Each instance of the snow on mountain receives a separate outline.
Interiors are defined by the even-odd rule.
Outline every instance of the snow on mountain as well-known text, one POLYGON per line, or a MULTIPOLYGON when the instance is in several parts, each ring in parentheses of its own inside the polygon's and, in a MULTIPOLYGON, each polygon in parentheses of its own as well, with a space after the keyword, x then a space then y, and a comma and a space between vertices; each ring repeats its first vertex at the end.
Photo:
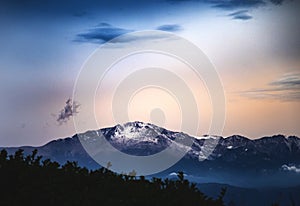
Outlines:
POLYGON ((158 139, 160 135, 164 137, 165 138, 169 138, 165 135, 160 133, 163 129, 159 127, 152 124, 140 122, 129 122, 122 125, 119 124, 111 129, 114 131, 112 135, 111 133, 110 139, 117 142, 123 142, 121 143, 132 142, 141 142, 158 143, 158 139))

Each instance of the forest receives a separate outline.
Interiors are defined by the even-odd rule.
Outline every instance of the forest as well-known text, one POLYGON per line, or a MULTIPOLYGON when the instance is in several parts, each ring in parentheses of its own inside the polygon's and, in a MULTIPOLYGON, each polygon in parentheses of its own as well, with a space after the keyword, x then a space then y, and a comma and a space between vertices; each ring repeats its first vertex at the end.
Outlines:
POLYGON ((175 180, 156 178, 148 179, 142 176, 138 177, 134 173, 128 174, 117 174, 103 167, 96 170, 90 170, 81 167, 75 162, 68 162, 63 165, 49 159, 43 159, 43 157, 38 155, 38 151, 34 150, 30 155, 25 156, 21 149, 9 156, 5 149, 0 152, 0 206, 29 205, 33 206, 38 205, 48 206, 53 205, 74 206, 78 205, 91 206, 95 205, 108 206, 120 205, 123 206, 186 206, 221 206, 225 205, 223 199, 226 192, 225 188, 221 190, 219 196, 214 199, 205 195, 192 183, 185 179, 183 172, 178 172, 178 176, 175 180))

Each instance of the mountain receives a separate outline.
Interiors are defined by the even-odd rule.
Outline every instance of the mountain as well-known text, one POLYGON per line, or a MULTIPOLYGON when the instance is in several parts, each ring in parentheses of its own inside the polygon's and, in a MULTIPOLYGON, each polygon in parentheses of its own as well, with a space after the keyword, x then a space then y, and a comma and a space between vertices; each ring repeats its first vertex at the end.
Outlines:
MULTIPOLYGON (((234 135, 226 138, 214 136, 193 137, 187 134, 168 130, 149 123, 137 122, 129 122, 122 125, 118 124, 116 126, 93 131, 88 131, 82 134, 83 141, 92 142, 102 137, 98 134, 102 133, 112 146, 125 153, 132 155, 145 156, 154 154, 163 150, 174 143, 178 150, 189 148, 185 156, 178 162, 169 169, 154 175, 160 177, 167 177, 172 178, 173 173, 179 171, 183 171, 188 179, 200 183, 222 183, 245 187, 278 186, 286 187, 300 185, 300 138, 294 136, 286 137, 282 135, 278 135, 252 140, 242 136, 234 135), (190 148, 185 143, 179 143, 174 140, 179 139, 184 139, 193 140, 193 144, 190 148), (217 143, 215 148, 213 143, 217 143)), ((5 148, 10 154, 14 153, 17 149, 23 149, 25 154, 29 154, 33 149, 38 149, 38 154, 62 164, 68 161, 77 161, 80 166, 84 166, 90 169, 95 169, 101 166, 86 153, 79 139, 79 135, 75 134, 73 137, 51 141, 45 145, 38 147, 29 147, 31 146, 5 148)))

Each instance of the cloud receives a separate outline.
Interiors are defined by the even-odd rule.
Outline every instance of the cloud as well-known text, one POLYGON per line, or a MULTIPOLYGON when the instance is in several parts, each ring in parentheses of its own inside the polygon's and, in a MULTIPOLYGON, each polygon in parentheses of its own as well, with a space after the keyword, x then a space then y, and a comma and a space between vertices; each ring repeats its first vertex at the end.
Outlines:
POLYGON ((290 171, 298 173, 300 173, 300 167, 296 167, 295 165, 289 165, 291 166, 287 165, 282 165, 282 169, 286 171, 290 171))
POLYGON ((252 16, 248 14, 248 10, 239 10, 241 11, 237 11, 229 14, 227 15, 233 18, 233 19, 242 20, 247 20, 252 19, 252 16))
POLYGON ((263 6, 266 4, 265 1, 261 0, 211 0, 213 1, 209 1, 213 4, 213 7, 219 8, 227 10, 239 9, 244 8, 256 8, 262 6, 263 6))
POLYGON ((91 29, 86 32, 78 34, 76 40, 74 41, 86 42, 101 43, 101 44, 106 42, 119 36, 130 32, 133 32, 134 30, 119 28, 120 27, 115 27, 107 23, 100 23, 99 25, 94 28, 91 29))
POLYGON ((251 98, 260 99, 275 99, 285 101, 298 101, 300 98, 300 73, 287 73, 289 74, 285 74, 279 78, 271 82, 270 81, 266 87, 267 88, 253 89, 249 90, 240 92, 241 95, 244 96, 251 98))
POLYGON ((278 86, 282 88, 289 89, 293 89, 291 88, 298 89, 299 91, 300 87, 300 73, 298 74, 287 74, 280 78, 270 83, 270 85, 274 86, 278 86))
MULTIPOLYGON (((152 36, 150 32, 149 34, 142 36, 137 36, 134 34, 125 37, 120 39, 113 39, 121 35, 125 34, 136 31, 132 29, 126 29, 118 27, 113 26, 110 24, 104 22, 99 24, 94 28, 90 29, 86 32, 78 34, 77 35, 74 41, 79 42, 88 42, 93 43, 102 44, 111 40, 114 40, 109 43, 126 43, 138 40, 153 39, 160 39, 165 38, 168 36, 166 35, 160 35, 154 34, 152 36)), ((166 31, 171 32, 175 32, 183 29, 180 25, 176 24, 165 24, 167 25, 162 25, 157 27, 156 30, 166 31)))
POLYGON ((80 106, 77 102, 73 101, 69 98, 66 102, 65 104, 66 104, 65 106, 60 112, 57 118, 57 122, 60 124, 67 122, 70 118, 71 117, 75 115, 77 112, 78 114, 78 109, 80 106))
POLYGON ((170 32, 175 32, 179 31, 183 29, 180 25, 176 24, 165 24, 167 25, 162 25, 156 28, 158 30, 170 32))
POLYGON ((201 3, 202 4, 207 5, 213 8, 216 8, 222 10, 229 11, 233 11, 235 12, 229 14, 228 16, 232 17, 233 20, 249 20, 253 18, 249 13, 248 15, 248 11, 250 8, 250 10, 258 8, 263 6, 267 6, 271 4, 276 5, 282 5, 285 0, 166 0, 173 3, 180 3, 192 1, 201 3), (245 10, 240 10, 243 9, 245 10))
POLYGON ((281 5, 282 4, 284 0, 270 0, 273 4, 277 5, 281 5))
POLYGON ((206 4, 210 5, 215 8, 218 8, 226 10, 232 10, 245 8, 247 9, 252 8, 256 8, 261 6, 265 6, 266 4, 270 2, 273 4, 277 5, 281 5, 285 0, 166 0, 173 3, 180 3, 193 1, 197 1, 197 2, 206 4))
POLYGON ((205 6, 206 5, 210 7, 225 11, 229 11, 234 12, 226 16, 232 17, 233 20, 249 20, 253 18, 252 15, 248 14, 249 10, 252 10, 260 7, 274 5, 282 5, 285 0, 165 0, 174 4, 178 3, 191 2, 191 1, 200 3, 201 4, 205 6))

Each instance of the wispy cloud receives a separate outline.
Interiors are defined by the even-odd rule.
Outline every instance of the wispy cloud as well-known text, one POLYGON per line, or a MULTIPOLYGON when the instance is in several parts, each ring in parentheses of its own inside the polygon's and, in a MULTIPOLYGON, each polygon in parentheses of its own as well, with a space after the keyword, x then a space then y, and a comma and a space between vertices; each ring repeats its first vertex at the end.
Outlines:
POLYGON ((233 19, 242 20, 247 20, 252 19, 252 16, 247 13, 250 11, 246 10, 239 10, 241 11, 237 11, 229 14, 227 15, 233 18, 233 19))
POLYGON ((66 122, 73 116, 79 112, 78 109, 80 106, 77 102, 73 101, 69 98, 66 102, 64 108, 62 109, 58 115, 57 120, 58 123, 61 124, 66 122))
POLYGON ((300 73, 296 74, 287 74, 280 78, 270 83, 270 85, 275 86, 279 86, 280 88, 287 89, 300 89, 300 73))
POLYGON ((184 29, 179 25, 177 24, 168 24, 166 25, 162 25, 156 28, 158 30, 170 32, 176 32, 184 29))
POLYGON ((265 88, 251 89, 246 91, 238 92, 243 96, 245 96, 250 98, 263 99, 275 99, 285 101, 296 101, 300 99, 300 73, 287 73, 289 74, 285 74, 279 78, 267 84, 265 88))
POLYGON ((300 167, 296 167, 295 165, 282 165, 282 169, 286 171, 290 171, 298 173, 300 173, 300 167))

